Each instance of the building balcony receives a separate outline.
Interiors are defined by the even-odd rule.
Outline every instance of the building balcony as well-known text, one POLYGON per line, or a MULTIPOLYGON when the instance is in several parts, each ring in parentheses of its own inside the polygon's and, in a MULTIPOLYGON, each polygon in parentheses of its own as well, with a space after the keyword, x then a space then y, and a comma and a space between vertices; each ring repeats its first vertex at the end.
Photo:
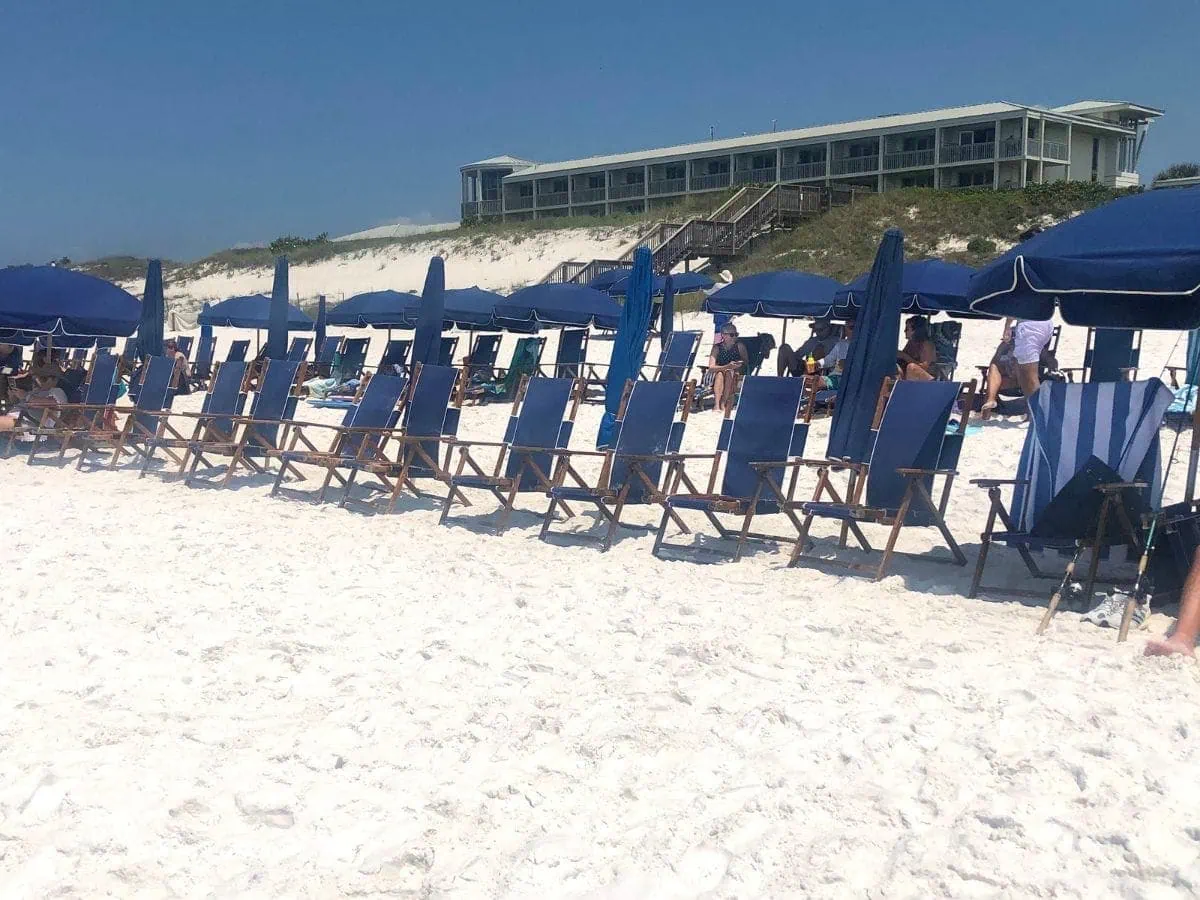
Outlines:
POLYGON ((776 182, 776 169, 773 165, 772 167, 740 170, 733 173, 733 184, 738 185, 772 183, 776 182))
POLYGON ((564 190, 563 192, 555 192, 538 194, 536 204, 539 209, 543 208, 568 205, 568 194, 564 190))
POLYGON ((696 191, 712 190, 729 187, 730 183, 730 174, 727 172, 700 176, 693 176, 690 180, 690 191, 696 191))
POLYGON ((649 194, 653 196, 658 195, 681 193, 686 192, 687 182, 685 178, 677 178, 649 182, 649 194))
POLYGON ((1028 149, 1027 142, 1023 142, 1018 138, 1010 138, 999 143, 999 159, 1020 159, 1028 153, 1028 149))
POLYGON ((940 155, 940 163, 947 164, 981 161, 992 161, 995 157, 996 147, 994 142, 989 142, 961 145, 942 145, 940 155))
POLYGON ((610 188, 610 199, 615 200, 631 198, 640 198, 645 196, 645 185, 641 182, 630 184, 613 184, 610 188))
POLYGON ((496 216, 502 215, 503 211, 502 202, 499 200, 486 200, 475 202, 466 202, 462 204, 462 218, 467 219, 479 217, 496 216))
POLYGON ((1047 159, 1065 162, 1069 162, 1070 158, 1069 146, 1065 142, 1053 141, 1045 141, 1042 147, 1042 158, 1047 159))
POLYGON ((572 192, 571 197, 572 204, 588 204, 602 202, 606 199, 606 189, 602 187, 600 188, 578 189, 572 192))
POLYGON ((815 178, 823 178, 826 174, 826 161, 817 162, 804 163, 782 166, 780 174, 780 180, 785 182, 815 178))
POLYGON ((873 156, 847 157, 833 160, 830 169, 830 175, 847 175, 879 171, 879 155, 871 155, 873 156))
POLYGON ((883 158, 884 170, 890 170, 933 166, 935 162, 935 153, 933 149, 920 150, 886 153, 883 158))
POLYGON ((534 204, 534 199, 531 193, 530 195, 511 195, 507 196, 504 202, 505 211, 515 211, 532 209, 534 204))

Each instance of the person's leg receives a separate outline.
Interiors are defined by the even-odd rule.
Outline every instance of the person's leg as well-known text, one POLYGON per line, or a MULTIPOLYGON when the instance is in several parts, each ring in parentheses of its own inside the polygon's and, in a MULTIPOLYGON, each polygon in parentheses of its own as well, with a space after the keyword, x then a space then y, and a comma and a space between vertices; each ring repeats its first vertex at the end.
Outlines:
POLYGON ((13 416, 6 416, 0 416, 0 432, 10 432, 16 429, 17 422, 17 418, 13 416))
POLYGON ((1040 381, 1037 361, 1030 363, 1019 363, 1017 369, 1017 379, 1022 392, 1027 399, 1031 398, 1037 391, 1040 386, 1040 381))
POLYGON ((777 357, 777 375, 781 377, 783 376, 796 374, 796 359, 794 351, 789 344, 784 343, 778 348, 777 357))
POLYGON ((904 379, 912 381, 933 381, 933 376, 918 365, 910 363, 905 367, 904 379))
POLYGON ((997 407, 1000 391, 1003 386, 1003 376, 997 364, 993 361, 989 367, 986 382, 986 394, 985 401, 981 408, 981 418, 985 420, 990 419, 992 411, 997 407))
POLYGON ((1179 615, 1173 630, 1168 636, 1148 642, 1144 651, 1146 655, 1167 655, 1178 654, 1193 656, 1197 635, 1200 631, 1200 548, 1195 553, 1181 592, 1179 615))

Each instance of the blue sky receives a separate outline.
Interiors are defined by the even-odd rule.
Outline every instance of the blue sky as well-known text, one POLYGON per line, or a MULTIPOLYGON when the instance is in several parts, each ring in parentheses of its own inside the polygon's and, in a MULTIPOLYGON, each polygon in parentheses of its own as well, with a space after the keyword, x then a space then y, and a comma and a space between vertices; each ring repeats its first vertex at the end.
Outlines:
POLYGON ((832 122, 879 114, 1001 99, 1052 105, 1085 98, 1122 99, 1163 107, 1168 114, 1151 129, 1140 168, 1145 178, 1172 161, 1200 158, 1200 102, 1196 69, 1200 6, 1195 0, 1154 0, 1138 5, 1089 2, 857 2, 651 3, 474 2, 213 0, 197 3, 121 0, 0 0, 0 264, 121 253, 188 259, 243 242, 265 242, 283 233, 344 233, 399 218, 441 222, 457 218, 460 164, 504 152, 548 160, 704 139, 712 125, 720 136, 832 122))

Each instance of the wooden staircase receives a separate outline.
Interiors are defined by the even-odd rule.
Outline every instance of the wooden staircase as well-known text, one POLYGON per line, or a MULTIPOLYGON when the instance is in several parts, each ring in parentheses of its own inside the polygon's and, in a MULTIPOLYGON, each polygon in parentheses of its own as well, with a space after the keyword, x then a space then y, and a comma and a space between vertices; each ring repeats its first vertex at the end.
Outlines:
POLYGON ((757 236, 774 229, 792 227, 805 219, 822 213, 833 207, 853 202, 856 190, 845 186, 815 186, 788 184, 744 186, 709 216, 692 218, 682 223, 658 222, 647 229, 619 259, 595 259, 588 262, 570 261, 558 264, 541 282, 586 284, 602 273, 617 268, 631 268, 634 252, 640 246, 648 246, 652 252, 654 272, 668 274, 679 263, 692 259, 714 257, 728 258, 743 254, 757 236))

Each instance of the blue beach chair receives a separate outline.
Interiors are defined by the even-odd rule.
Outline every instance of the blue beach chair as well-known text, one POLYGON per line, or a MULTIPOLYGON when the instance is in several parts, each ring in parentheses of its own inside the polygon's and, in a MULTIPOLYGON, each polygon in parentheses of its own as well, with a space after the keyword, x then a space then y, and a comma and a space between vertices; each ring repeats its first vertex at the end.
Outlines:
POLYGON ((384 374, 394 375, 406 372, 408 367, 408 358, 412 343, 412 339, 393 339, 388 341, 378 367, 377 371, 384 374))
POLYGON ((105 447, 113 448, 108 469, 116 469, 126 448, 139 453, 156 434, 160 417, 169 407, 173 394, 170 387, 174 372, 175 360, 164 357, 157 356, 149 358, 142 370, 142 378, 135 406, 128 414, 121 430, 112 436, 94 434, 83 439, 83 449, 76 466, 81 470, 89 460, 89 455, 105 447))
MULTIPOLYGON (((525 376, 515 398, 503 441, 493 442, 454 439, 449 442, 448 458, 459 451, 459 462, 449 484, 452 489, 474 489, 489 491, 502 504, 494 530, 499 534, 507 526, 518 493, 536 491, 545 494, 554 486, 550 477, 554 460, 548 451, 567 448, 584 388, 583 380, 568 378, 535 378, 525 376), (498 455, 491 471, 486 470, 471 453, 481 448, 495 449, 498 455)), ((451 491, 445 499, 439 523, 447 524, 454 495, 451 491)))
MULTIPOLYGON (((15 433, 33 437, 26 464, 33 464, 37 453, 47 442, 58 444, 60 462, 75 439, 93 434, 101 429, 106 415, 112 410, 117 398, 117 375, 118 357, 106 352, 99 352, 93 358, 81 403, 61 405, 43 410, 30 422, 15 433)), ((8 445, 11 449, 12 434, 8 445)))
POLYGON ((328 378, 332 371, 332 365, 340 347, 340 340, 333 336, 327 336, 317 349, 313 369, 315 377, 328 378))
POLYGON ((179 352, 183 353, 186 359, 191 360, 191 356, 193 345, 193 336, 178 336, 175 338, 177 348, 179 352))
POLYGON ((468 380, 480 373, 485 377, 490 377, 495 367, 498 357, 502 335, 496 334, 482 334, 476 336, 468 357, 464 362, 468 380))
POLYGON ((623 511, 629 505, 661 503, 664 497, 663 484, 664 455, 678 453, 686 425, 693 383, 631 381, 626 386, 618 413, 616 436, 612 447, 606 451, 556 450, 551 453, 557 458, 550 496, 551 503, 544 517, 539 537, 546 541, 559 507, 574 501, 594 505, 609 526, 599 538, 577 533, 571 537, 598 543, 604 552, 611 548, 618 526, 633 527, 621 522, 623 511), (578 457, 595 457, 602 460, 602 471, 593 487, 581 476, 571 461, 578 457), (676 417, 682 399, 684 403, 678 421, 676 417))
MULTIPOLYGON (((189 456, 194 452, 199 454, 204 445, 219 442, 232 443, 235 418, 242 416, 246 398, 244 383, 248 365, 245 361, 220 364, 216 375, 205 394, 200 413, 174 412, 160 419, 159 428, 154 437, 148 440, 140 477, 145 477, 157 449, 184 451, 182 458, 177 458, 178 467, 177 474, 182 476, 187 468, 189 456), (170 419, 195 420, 189 436, 185 436, 170 424, 170 419)), ((201 453, 198 463, 208 466, 201 453)))
POLYGON ((229 349, 226 356, 226 362, 244 362, 248 354, 250 340, 236 340, 231 342, 229 349))
POLYGON ((453 366, 459 340, 458 336, 442 336, 439 347, 439 357, 438 364, 441 366, 453 366))
POLYGON ((522 337, 516 342, 509 368, 498 368, 494 370, 492 379, 463 385, 463 398, 479 401, 506 399, 513 397, 524 376, 539 374, 546 341, 545 337, 522 337))
POLYGON ((1080 376, 1079 380, 1086 383, 1096 382, 1129 381, 1136 379, 1139 366, 1142 331, 1126 329, 1101 329, 1089 328, 1082 367, 1059 367, 1069 380, 1074 381, 1077 372, 1080 376))
MULTIPOLYGON (((974 479, 972 483, 988 491, 990 508, 968 597, 975 597, 982 591, 1044 598, 1037 592, 981 584, 991 545, 999 541, 1016 549, 1032 578, 1056 578, 1040 569, 1031 552, 1048 549, 1074 554, 1062 583, 1067 583, 1082 552, 1091 551, 1090 566, 1084 586, 1084 596, 1091 598, 1103 549, 1121 542, 1140 550, 1136 510, 1155 509, 1160 498, 1161 482, 1158 429, 1174 395, 1160 380, 1152 379, 1140 382, 1044 383, 1031 400, 1031 420, 1015 479, 974 479), (1002 502, 1001 487, 1013 487, 1011 503, 1002 502)), ((1039 632, 1048 624, 1061 593, 1055 592, 1039 632)))
MULTIPOLYGON (((357 403, 347 411, 340 426, 326 426, 297 422, 292 429, 290 447, 281 454, 281 461, 293 464, 302 463, 326 469, 324 481, 315 498, 316 503, 323 502, 330 483, 335 479, 345 488, 347 480, 338 470, 385 460, 383 453, 392 428, 396 425, 399 415, 397 405, 405 395, 408 383, 408 377, 376 374, 368 383, 357 403), (328 451, 318 452, 311 449, 313 443, 305 441, 310 449, 295 450, 306 429, 331 427, 336 430, 328 451)), ((287 469, 281 465, 271 492, 273 496, 279 492, 287 469)))
POLYGON ((657 366, 648 367, 653 371, 652 381, 685 381, 694 365, 700 339, 700 333, 695 331, 672 331, 669 337, 666 346, 661 350, 657 366))
MULTIPOLYGON (((802 525, 787 504, 782 484, 783 469, 778 465, 803 457, 812 411, 812 400, 803 401, 803 379, 768 376, 750 376, 742 381, 742 391, 735 419, 726 411, 714 454, 667 456, 671 467, 666 480, 673 490, 664 503, 664 510, 653 550, 656 557, 664 550, 703 552, 740 558, 748 539, 779 541, 794 539, 750 532, 753 516, 784 511, 798 531, 802 525), (676 513, 680 510, 701 511, 722 538, 736 540, 736 547, 731 551, 711 547, 667 543, 665 538, 669 522, 674 519, 685 535, 691 532, 676 513), (705 491, 698 489, 686 470, 688 460, 710 460, 710 467, 705 491), (740 531, 725 528, 718 515, 732 515, 742 518, 740 531), (719 493, 714 492, 719 472, 722 480, 719 493), (686 491, 677 490, 681 483, 686 491)), ((793 480, 800 469, 792 468, 793 480)), ((794 481, 787 494, 794 492, 794 481)))
POLYGON ((334 362, 335 378, 341 383, 361 377, 369 346, 369 338, 344 338, 340 350, 340 357, 334 362))
POLYGON ((197 345, 196 352, 196 357, 191 370, 190 378, 193 384, 199 386, 207 384, 212 375, 212 368, 214 359, 215 337, 211 335, 202 335, 197 345))
POLYGON ((291 361, 305 361, 312 342, 312 338, 294 337, 288 350, 287 359, 291 361))
POLYGON ((553 365, 541 367, 551 369, 551 377, 572 379, 586 376, 585 370, 589 340, 589 333, 587 329, 565 329, 560 332, 553 365))
MULTIPOLYGON (((818 483, 812 500, 789 504, 805 516, 788 565, 795 566, 805 561, 872 573, 876 582, 885 575, 901 532, 904 527, 937 527, 956 564, 966 565, 966 559, 945 522, 945 513, 966 428, 974 392, 974 381, 965 387, 957 382, 928 382, 900 381, 895 384, 877 429, 869 462, 802 460, 794 464, 818 469, 818 483), (871 523, 889 528, 888 540, 877 565, 812 555, 809 534, 814 518, 834 520, 841 525, 840 547, 845 545, 847 531, 853 534, 864 553, 873 550, 861 527, 871 523), (844 501, 830 480, 830 472, 850 471, 850 480, 844 501), (954 435, 947 435, 951 415, 958 402, 964 410, 954 435), (944 478, 941 497, 937 503, 932 498, 934 477, 944 478)), ((920 554, 917 558, 933 561, 949 561, 920 554)))

